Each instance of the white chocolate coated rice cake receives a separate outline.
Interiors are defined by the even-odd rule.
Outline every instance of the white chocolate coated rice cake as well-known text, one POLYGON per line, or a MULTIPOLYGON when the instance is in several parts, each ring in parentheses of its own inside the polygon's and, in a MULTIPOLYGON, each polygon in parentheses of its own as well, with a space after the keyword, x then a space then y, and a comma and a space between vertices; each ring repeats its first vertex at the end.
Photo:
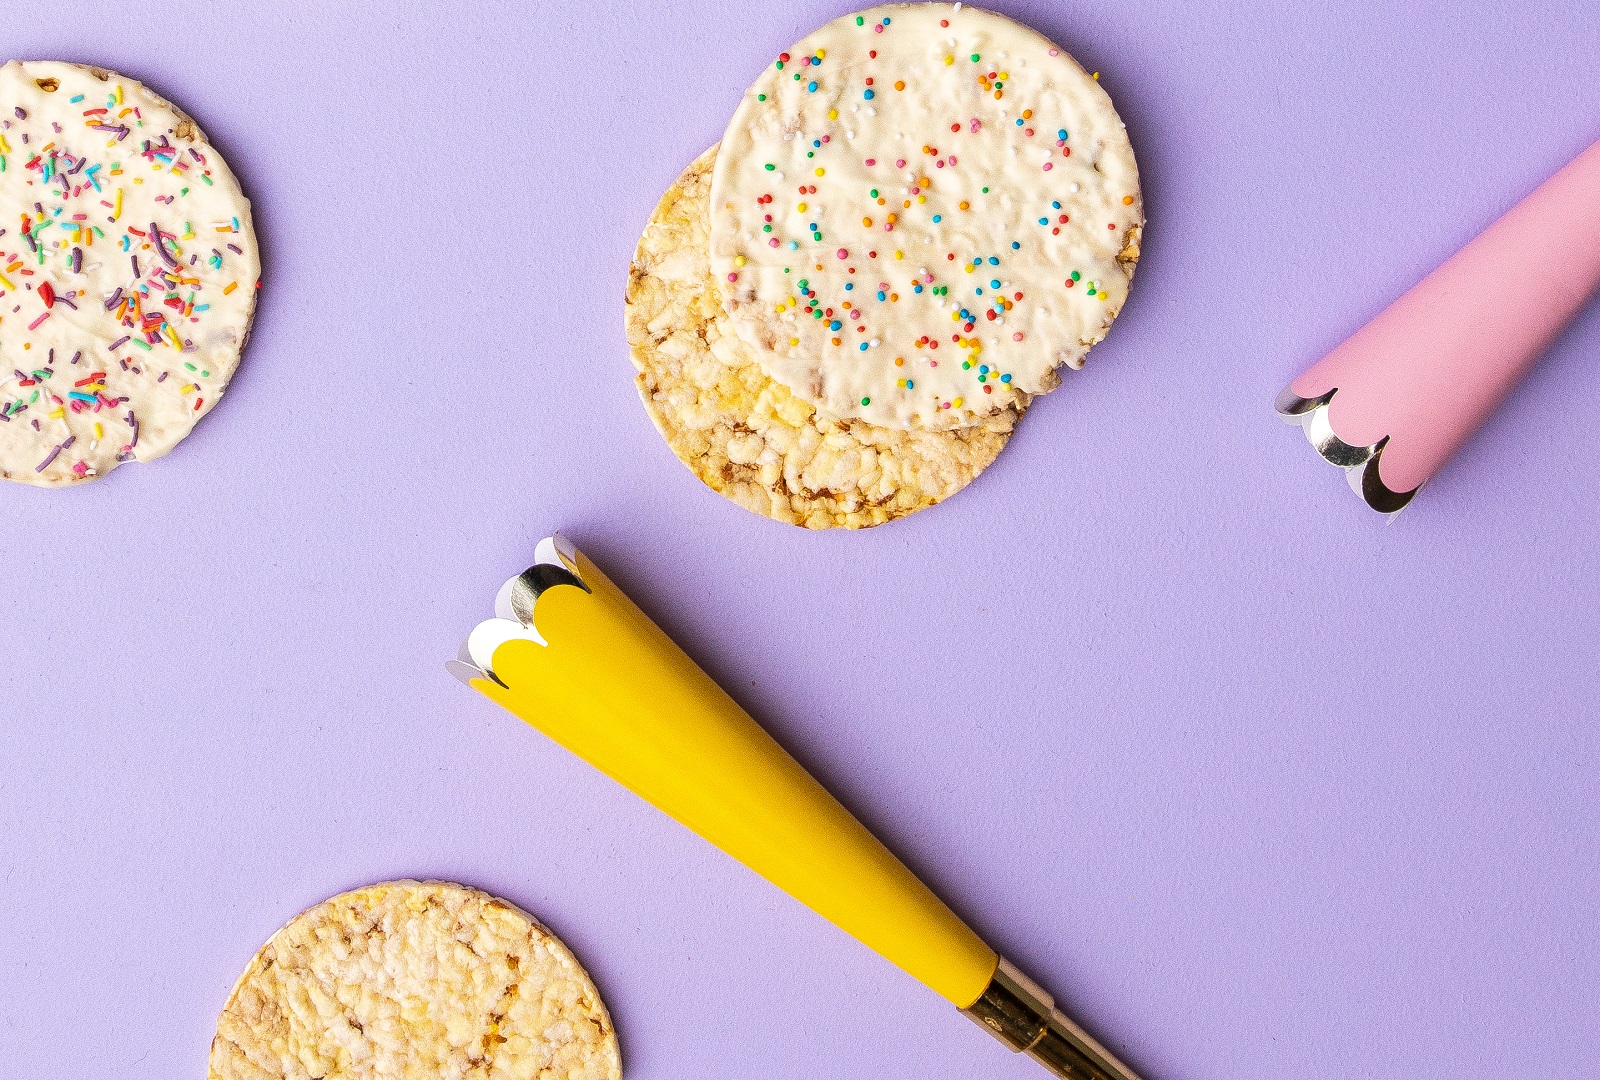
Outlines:
POLYGON ((825 412, 901 429, 966 427, 1058 384, 1057 366, 1080 367, 1089 348, 1103 337, 1127 297, 1143 223, 1137 166, 1123 125, 1105 91, 1071 57, 1036 32, 999 15, 957 3, 883 5, 830 22, 782 53, 745 94, 723 138, 712 185, 711 264, 735 333, 756 351, 767 374, 825 412))
POLYGON ((248 202, 227 165, 192 119, 138 83, 107 71, 62 63, 13 61, 0 68, 0 478, 51 487, 94 479, 129 461, 148 461, 170 452, 219 401, 238 363, 253 315, 261 267, 248 202))

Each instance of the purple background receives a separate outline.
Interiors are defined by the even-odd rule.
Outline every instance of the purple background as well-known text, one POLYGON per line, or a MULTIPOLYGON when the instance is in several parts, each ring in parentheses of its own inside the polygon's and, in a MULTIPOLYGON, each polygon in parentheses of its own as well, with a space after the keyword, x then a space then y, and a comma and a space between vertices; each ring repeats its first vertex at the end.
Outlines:
POLYGON ((402 875, 460 878, 528 906, 562 934, 593 972, 615 1014, 632 1078, 1036 1076, 924 988, 447 676, 441 666, 546 531, 563 527, 993 943, 1053 990, 1153 1080, 1589 1074, 1600 1052, 1596 862, 1597 543, 1600 310, 1592 308, 1454 464, 1392 525, 1369 513, 1269 406, 1283 384, 1600 134, 1600 7, 1577 0, 1478 5, 1344 0, 1290 15, 1274 2, 1001 3, 1097 69, 1128 123, 1143 170, 1151 225, 1132 303, 1085 370, 1035 407, 996 466, 950 504, 865 534, 811 534, 750 515, 702 488, 663 446, 636 399, 622 331, 622 287, 638 230, 677 171, 712 141, 760 66, 842 3, 480 4, 243 5, 9 0, 0 54, 93 61, 145 80, 195 114, 247 184, 267 256, 263 304, 245 364, 224 405, 170 458, 73 491, 0 488, 5 587, 0 596, 0 1076, 201 1077, 215 1014, 250 953, 296 910, 349 887, 402 875))

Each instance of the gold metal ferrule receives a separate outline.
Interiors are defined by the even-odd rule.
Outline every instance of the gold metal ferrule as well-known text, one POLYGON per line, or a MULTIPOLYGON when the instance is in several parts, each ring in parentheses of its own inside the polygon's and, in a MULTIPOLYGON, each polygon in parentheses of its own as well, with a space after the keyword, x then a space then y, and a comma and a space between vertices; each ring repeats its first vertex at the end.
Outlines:
POLYGON ((962 1011, 1015 1051, 1027 1053, 1053 1073, 1068 1080, 1141 1080, 1136 1074, 1055 1007, 1053 997, 1001 957, 995 974, 977 1002, 962 1011))

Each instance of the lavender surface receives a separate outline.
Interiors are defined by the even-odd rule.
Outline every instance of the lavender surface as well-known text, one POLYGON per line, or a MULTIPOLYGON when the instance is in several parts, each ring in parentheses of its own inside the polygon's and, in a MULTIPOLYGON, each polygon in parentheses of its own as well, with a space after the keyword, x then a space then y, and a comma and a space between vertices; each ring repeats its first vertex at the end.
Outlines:
POLYGON ((300 908, 358 884, 400 876, 457 878, 526 906, 567 940, 607 995, 631 1078, 1038 1076, 935 996, 451 678, 441 667, 545 532, 561 526, 960 911, 1153 1080, 1588 1074, 1600 1052, 1595 867, 1600 511, 1591 416, 1600 410, 1600 310, 1590 308, 1521 390, 1393 525, 1380 522, 1270 408, 1281 387, 1600 134, 1599 7, 1574 1, 1476 6, 1339 1, 1290 13, 1269 2, 1000 3, 1101 72, 1138 151, 1150 224, 1132 299, 1107 341, 1027 418, 1001 460, 949 504, 864 534, 813 535, 750 515, 702 488, 665 448, 635 397, 622 332, 622 286, 638 229, 680 168, 718 137, 742 90, 770 58, 845 4, 622 4, 230 5, 12 2, 0 27, 0 54, 100 63, 143 81, 193 115, 236 169, 255 205, 266 279, 254 335, 224 404, 172 456, 75 490, 0 489, 6 587, 0 602, 0 857, 0 1076, 196 1078, 227 989, 260 942, 300 908))

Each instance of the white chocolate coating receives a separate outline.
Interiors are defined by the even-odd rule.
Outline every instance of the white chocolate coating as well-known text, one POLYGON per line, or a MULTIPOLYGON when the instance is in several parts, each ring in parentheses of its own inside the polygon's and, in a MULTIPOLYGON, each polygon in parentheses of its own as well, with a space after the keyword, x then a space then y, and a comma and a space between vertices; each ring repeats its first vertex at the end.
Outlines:
POLYGON ((990 12, 954 3, 884 5, 828 23, 796 44, 751 86, 727 129, 713 180, 712 267, 737 334, 758 350, 767 374, 827 412, 899 429, 969 426, 997 410, 1055 387, 1057 365, 1081 366, 1087 349, 1102 338, 1126 297, 1143 221, 1137 169, 1125 130, 1106 93, 1073 59, 1034 31, 990 12))
POLYGON ((0 477, 47 487, 92 479, 127 461, 152 459, 170 451, 217 402, 236 367, 253 313, 260 269, 248 202, 230 170, 193 121, 139 84, 110 73, 63 63, 13 61, 0 68, 0 477))

